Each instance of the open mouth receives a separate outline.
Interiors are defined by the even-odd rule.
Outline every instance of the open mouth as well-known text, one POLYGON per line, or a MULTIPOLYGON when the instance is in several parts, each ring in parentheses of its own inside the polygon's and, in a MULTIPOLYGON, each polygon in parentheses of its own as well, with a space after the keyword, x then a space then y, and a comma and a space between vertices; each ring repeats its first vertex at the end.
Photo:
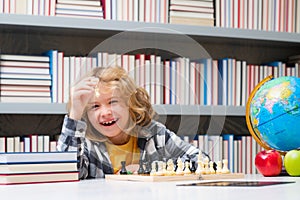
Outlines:
POLYGON ((114 125, 117 121, 117 119, 112 120, 99 123, 104 126, 110 126, 114 125))

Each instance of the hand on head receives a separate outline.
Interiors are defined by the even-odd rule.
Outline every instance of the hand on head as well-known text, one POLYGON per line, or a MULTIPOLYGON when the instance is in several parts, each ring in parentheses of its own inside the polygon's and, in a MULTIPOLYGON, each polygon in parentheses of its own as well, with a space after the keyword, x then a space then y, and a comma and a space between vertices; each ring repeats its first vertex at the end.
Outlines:
POLYGON ((70 112, 70 118, 77 120, 81 119, 84 110, 86 106, 90 99, 90 98, 94 97, 95 93, 95 89, 97 86, 99 82, 99 78, 95 77, 88 77, 84 78, 71 88, 70 99, 71 103, 70 112))

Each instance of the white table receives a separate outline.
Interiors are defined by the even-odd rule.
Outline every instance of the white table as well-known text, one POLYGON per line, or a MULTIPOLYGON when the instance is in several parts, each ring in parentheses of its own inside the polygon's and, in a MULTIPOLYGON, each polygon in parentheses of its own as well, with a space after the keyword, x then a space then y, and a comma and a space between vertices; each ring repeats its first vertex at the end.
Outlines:
POLYGON ((267 178, 260 175, 250 175, 246 176, 245 180, 257 180, 280 181, 295 181, 297 183, 258 187, 222 187, 200 186, 193 186, 189 187, 185 186, 177 186, 178 183, 185 183, 194 182, 196 181, 172 182, 136 182, 104 180, 105 179, 89 180, 85 180, 77 182, 65 183, 51 183, 35 184, 13 185, 8 185, 0 186, 0 195, 1 199, 24 200, 57 200, 61 199, 76 200, 99 200, 103 199, 108 200, 110 199, 119 200, 146 200, 150 199, 157 200, 173 200, 178 199, 182 200, 199 199, 224 200, 228 199, 233 200, 251 200, 255 199, 274 200, 300 200, 300 177, 271 177, 267 178))

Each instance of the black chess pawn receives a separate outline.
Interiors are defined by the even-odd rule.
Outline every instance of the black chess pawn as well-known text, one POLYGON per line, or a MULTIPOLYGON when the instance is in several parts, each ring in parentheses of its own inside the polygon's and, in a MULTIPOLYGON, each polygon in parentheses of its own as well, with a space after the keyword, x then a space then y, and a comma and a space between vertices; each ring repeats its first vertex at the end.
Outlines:
POLYGON ((174 161, 173 159, 174 167, 174 171, 177 171, 178 167, 177 161, 174 161))
POLYGON ((150 174, 151 170, 151 166, 149 162, 147 161, 145 161, 144 164, 145 165, 144 174, 150 174))
POLYGON ((217 169, 217 165, 216 162, 213 162, 213 168, 216 172, 217 169))
POLYGON ((137 172, 139 174, 144 174, 145 172, 143 165, 143 163, 140 159, 139 166, 139 168, 137 172))
POLYGON ((155 163, 155 171, 157 172, 159 170, 159 166, 157 160, 155 163))
POLYGON ((120 174, 123 175, 127 175, 126 164, 126 162, 125 161, 121 161, 121 167, 120 174))
POLYGON ((195 161, 192 161, 191 164, 190 169, 191 173, 195 173, 196 169, 195 165, 195 161))

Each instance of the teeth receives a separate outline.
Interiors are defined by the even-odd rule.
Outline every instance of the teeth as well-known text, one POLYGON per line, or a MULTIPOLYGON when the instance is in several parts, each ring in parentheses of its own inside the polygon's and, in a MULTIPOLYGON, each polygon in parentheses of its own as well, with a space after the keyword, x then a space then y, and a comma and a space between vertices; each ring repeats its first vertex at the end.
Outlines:
POLYGON ((112 121, 103 122, 102 124, 106 125, 110 125, 116 121, 114 120, 110 120, 112 121))

